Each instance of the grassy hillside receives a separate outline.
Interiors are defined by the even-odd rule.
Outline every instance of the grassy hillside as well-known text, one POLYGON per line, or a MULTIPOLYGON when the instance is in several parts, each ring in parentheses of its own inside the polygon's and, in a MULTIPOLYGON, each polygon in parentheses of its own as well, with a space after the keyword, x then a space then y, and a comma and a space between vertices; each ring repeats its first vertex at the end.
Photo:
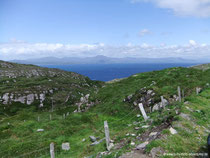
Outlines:
POLYGON ((202 70, 206 70, 210 69, 210 64, 201 64, 203 65, 198 65, 194 66, 194 68, 202 70))
MULTIPOLYGON (((171 150, 171 147, 174 147, 173 152, 191 151, 196 152, 204 146, 204 141, 207 137, 203 127, 200 133, 192 128, 194 127, 189 120, 186 124, 195 135, 201 137, 201 143, 194 147, 186 144, 182 151, 179 147, 179 141, 172 141, 175 139, 183 139, 183 143, 189 138, 193 144, 200 141, 192 140, 193 137, 185 132, 181 133, 179 127, 175 127, 176 123, 181 124, 186 122, 180 118, 180 113, 189 114, 195 122, 195 125, 204 126, 207 130, 210 116, 208 108, 210 101, 209 97, 210 93, 209 85, 210 81, 210 70, 204 71, 192 68, 171 68, 166 70, 143 73, 134 75, 120 81, 111 83, 106 83, 102 88, 94 89, 89 89, 91 94, 89 100, 96 104, 86 112, 80 113, 72 113, 72 106, 67 106, 63 109, 58 109, 53 112, 37 110, 36 106, 30 106, 18 111, 12 116, 8 115, 8 108, 4 109, 5 105, 1 105, 0 136, 0 157, 49 157, 49 144, 54 141, 56 152, 56 158, 71 157, 79 158, 87 156, 96 157, 101 152, 106 151, 106 146, 105 141, 95 146, 91 146, 91 142, 88 136, 93 136, 98 137, 98 140, 104 138, 104 129, 103 124, 106 119, 109 125, 111 139, 114 141, 115 146, 109 153, 105 153, 104 157, 118 157, 124 153, 132 150, 137 145, 145 141, 145 138, 149 138, 149 143, 146 152, 150 152, 152 148, 161 145, 166 152, 171 150), (147 94, 150 90, 154 93, 154 97, 150 98, 152 103, 144 106, 150 109, 157 103, 161 101, 160 96, 163 96, 169 103, 165 109, 161 109, 157 111, 147 113, 150 118, 146 123, 142 116, 137 117, 140 112, 138 108, 134 103, 139 101, 144 95, 144 90, 147 94), (200 110, 200 112, 188 112, 183 99, 181 103, 174 101, 174 95, 177 95, 177 85, 184 91, 185 101, 189 101, 188 107, 193 110, 200 110), (155 130, 157 127, 159 140, 154 140, 146 135, 155 130), (61 144, 64 142, 70 142, 71 149, 68 151, 61 150, 61 144), (178 130, 178 135, 171 136, 167 130, 171 126, 178 130), (203 92, 195 97, 195 87, 202 88, 203 92), (167 135, 168 141, 164 141, 161 135, 167 135), (44 132, 37 132, 37 129, 44 129, 44 132), (150 126, 147 128, 141 128, 146 125, 150 126), (131 142, 135 143, 134 147, 131 142), (52 118, 50 121, 50 114, 52 118)), ((55 78, 60 88, 67 88, 67 84, 60 78, 55 78)), ((47 84, 41 79, 39 80, 45 85, 47 84)), ((88 80, 92 84, 99 84, 88 80)), ((34 79, 33 84, 37 83, 34 79)), ((63 98, 62 95, 57 98, 63 98)), ((28 81, 23 82, 28 84, 28 81)))
MULTIPOLYGON (((51 108, 56 108, 60 108, 72 105, 80 101, 80 98, 95 91, 101 87, 102 82, 94 81, 90 80, 89 78, 76 73, 55 69, 44 68, 32 65, 17 64, 8 62, 0 61, 0 102, 3 104, 7 104, 10 106, 0 106, 0 109, 4 108, 4 115, 12 115, 16 113, 20 109, 31 106, 32 107, 36 106, 38 110, 43 110, 51 108), (20 102, 25 103, 20 105, 20 102)), ((77 107, 71 109, 73 110, 77 109, 77 107)))
MULTIPOLYGON (((186 103, 181 105, 181 110, 180 108, 181 115, 177 116, 177 120, 172 123, 172 126, 176 129, 178 133, 174 135, 170 134, 169 130, 165 129, 167 130, 162 131, 163 136, 159 139, 152 141, 147 147, 147 152, 149 152, 152 148, 157 147, 162 147, 166 153, 177 153, 176 157, 181 157, 180 153, 189 153, 194 154, 199 153, 201 154, 200 157, 207 155, 203 153, 208 153, 206 146, 208 134, 210 133, 210 89, 207 89, 198 95, 192 95, 186 98, 186 103)), ((166 156, 161 156, 164 157, 170 157, 170 155, 164 155, 166 156)), ((188 157, 192 157, 189 154, 188 157)), ((193 155, 195 156, 199 156, 200 155, 193 155)))

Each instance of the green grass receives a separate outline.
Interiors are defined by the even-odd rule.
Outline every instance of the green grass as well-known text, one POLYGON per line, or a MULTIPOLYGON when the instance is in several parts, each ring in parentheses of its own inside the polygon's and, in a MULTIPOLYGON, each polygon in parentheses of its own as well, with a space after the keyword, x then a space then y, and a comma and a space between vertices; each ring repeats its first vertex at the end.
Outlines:
MULTIPOLYGON (((139 109, 131 103, 123 102, 124 98, 131 94, 138 98, 138 91, 144 87, 154 90, 156 94, 155 101, 159 103, 161 94, 167 99, 171 98, 175 94, 177 94, 177 85, 185 90, 186 98, 190 103, 189 108, 202 110, 201 114, 193 113, 192 116, 196 124, 207 127, 208 118, 210 118, 209 112, 206 108, 209 100, 209 96, 210 92, 207 85, 210 77, 210 70, 204 71, 191 68, 171 68, 160 71, 156 71, 138 74, 113 83, 107 83, 104 87, 99 89, 98 93, 95 93, 94 85, 100 85, 104 83, 96 83, 87 79, 86 82, 90 85, 92 84, 91 88, 85 87, 84 82, 80 81, 78 84, 83 88, 74 87, 71 80, 69 85, 66 78, 65 82, 60 78, 55 76, 53 84, 48 82, 48 78, 41 78, 31 79, 19 78, 21 84, 27 83, 25 88, 33 89, 33 85, 40 84, 48 87, 57 85, 59 91, 53 95, 57 100, 57 107, 62 103, 70 88, 75 95, 82 90, 84 94, 91 93, 90 101, 99 102, 85 113, 71 113, 78 107, 72 106, 73 102, 65 105, 68 108, 62 109, 57 109, 57 111, 51 112, 46 108, 41 110, 36 108, 37 105, 26 106, 17 104, 12 105, 4 109, 5 105, 0 105, 1 112, 0 115, 0 157, 15 157, 32 152, 32 153, 23 157, 49 157, 49 144, 54 141, 56 150, 56 157, 67 157, 80 158, 86 156, 94 156, 98 153, 106 150, 105 140, 100 145, 90 146, 91 142, 89 138, 90 134, 96 137, 104 138, 104 133, 103 124, 106 119, 109 125, 111 139, 113 139, 115 144, 126 138, 128 142, 121 149, 113 151, 108 157, 120 156, 123 153, 131 150, 130 141, 135 141, 132 136, 127 137, 126 133, 142 134, 147 129, 133 130, 137 125, 128 126, 128 124, 133 124, 134 121, 140 122, 139 126, 146 125, 142 117, 138 118, 135 116, 140 113, 139 109), (61 144, 64 142, 70 142, 71 149, 66 152, 61 150, 61 144), (201 87, 206 90, 198 96, 195 96, 195 87, 201 87), (63 113, 71 112, 69 116, 63 119, 63 113), (44 129, 44 132, 37 132, 36 129, 44 129), (53 119, 50 122, 49 117, 50 113, 53 119), (36 121, 38 116, 40 117, 40 122, 36 121), (156 85, 150 85, 154 80, 156 85), (43 151, 33 152, 40 149, 43 151), (82 141, 85 137, 86 141, 82 141), (61 92, 62 88, 65 90, 61 92)), ((182 135, 168 136, 168 141, 161 140, 163 144, 164 149, 169 150, 173 149, 179 152, 197 149, 196 146, 189 145, 185 137, 191 137, 185 130, 182 135), (186 143, 186 149, 181 149, 174 141, 178 143, 186 143)), ((181 120, 175 113, 175 109, 180 109, 187 112, 182 103, 174 103, 169 106, 169 110, 164 110, 148 114, 154 121, 150 128, 160 124, 172 118, 179 121, 181 120)), ((148 151, 154 146, 160 145, 160 139, 148 145, 148 151)), ((191 122, 183 121, 186 128, 189 128, 191 122)), ((3 86, 4 81, 2 80, 1 90, 6 92, 7 88, 3 86)), ((46 101, 46 105, 50 107, 51 103, 46 101)), ((168 131, 164 129, 163 133, 168 135, 168 131)), ((21 90, 21 87, 15 90, 21 90)), ((195 134, 198 134, 197 129, 195 134)))
MULTIPOLYGON (((162 134, 167 135, 167 138, 163 138, 161 139, 155 140, 148 145, 147 148, 147 152, 148 152, 154 147, 162 147, 165 151, 167 153, 207 153, 207 149, 206 146, 208 134, 209 134, 207 130, 210 130, 210 89, 207 89, 197 96, 196 95, 192 95, 186 98, 189 102, 189 104, 183 104, 181 107, 181 112, 189 115, 191 120, 185 119, 186 118, 181 118, 178 120, 173 122, 173 126, 174 126, 178 133, 179 134, 172 135, 167 131, 166 130, 162 131, 162 134), (194 111, 193 112, 189 110, 189 108, 194 111), (202 111, 200 112, 196 112, 196 110, 202 111)), ((161 156, 164 157, 170 157, 168 156, 161 156)))

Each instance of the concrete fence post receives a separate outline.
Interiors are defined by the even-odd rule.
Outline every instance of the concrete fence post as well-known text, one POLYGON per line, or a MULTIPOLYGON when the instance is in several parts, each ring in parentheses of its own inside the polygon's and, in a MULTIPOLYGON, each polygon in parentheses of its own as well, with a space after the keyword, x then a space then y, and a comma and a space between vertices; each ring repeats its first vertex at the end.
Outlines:
POLYGON ((177 89, 178 93, 178 97, 180 103, 182 101, 181 92, 180 86, 179 85, 177 89))
POLYGON ((104 121, 104 127, 105 131, 106 143, 107 150, 110 151, 110 140, 109 129, 107 121, 104 121))
POLYGON ((50 146, 50 152, 51 158, 55 158, 54 149, 54 143, 51 143, 50 146))
POLYGON ((145 121, 148 119, 148 116, 147 116, 142 103, 139 103, 139 108, 143 116, 145 121))

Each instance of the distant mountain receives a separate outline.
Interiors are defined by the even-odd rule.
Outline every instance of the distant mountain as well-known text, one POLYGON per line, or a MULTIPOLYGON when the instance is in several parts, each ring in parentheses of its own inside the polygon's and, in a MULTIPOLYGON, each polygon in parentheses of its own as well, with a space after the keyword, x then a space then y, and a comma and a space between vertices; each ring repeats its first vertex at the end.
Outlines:
POLYGON ((14 60, 10 61, 13 62, 22 64, 26 64, 45 65, 58 65, 77 64, 106 64, 125 63, 198 63, 198 62, 194 60, 190 60, 181 58, 134 58, 130 57, 122 58, 114 58, 108 57, 101 55, 93 57, 85 57, 81 58, 77 57, 63 57, 65 58, 47 57, 41 58, 22 60, 14 60))

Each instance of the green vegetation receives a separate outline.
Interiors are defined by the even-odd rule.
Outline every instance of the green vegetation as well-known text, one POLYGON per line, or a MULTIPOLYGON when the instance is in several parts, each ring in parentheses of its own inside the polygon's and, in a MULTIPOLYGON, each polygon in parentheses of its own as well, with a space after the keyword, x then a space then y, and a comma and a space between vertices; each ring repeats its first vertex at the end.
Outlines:
MULTIPOLYGON (((206 153, 208 152, 206 146, 207 139, 210 129, 210 107, 209 109, 210 103, 210 89, 207 89, 197 96, 196 95, 192 95, 186 98, 186 100, 190 103, 181 105, 181 113, 185 114, 188 117, 183 117, 180 115, 177 120, 173 122, 172 126, 176 129, 178 133, 174 135, 171 135, 170 132, 164 130, 164 131, 161 132, 166 136, 164 138, 155 140, 150 143, 147 147, 147 152, 148 152, 154 147, 162 147, 166 153, 189 153, 193 154, 194 153, 206 153)), ((178 157, 183 157, 180 155, 175 155, 178 157)), ((162 156, 165 157, 171 157, 169 156, 162 156)))
POLYGON ((104 131, 103 124, 106 119, 108 121, 110 132, 110 136, 116 146, 122 143, 119 148, 113 148, 111 154, 104 157, 117 157, 126 152, 128 152, 134 147, 129 144, 134 141, 137 144, 143 143, 132 136, 126 136, 127 133, 138 135, 148 131, 164 122, 169 122, 173 121, 171 125, 180 124, 194 133, 193 136, 181 128, 177 126, 178 135, 171 135, 167 128, 161 132, 168 137, 165 139, 154 140, 148 146, 145 151, 149 152, 153 147, 160 146, 169 152, 198 152, 204 145, 206 137, 203 126, 208 129, 210 115, 208 106, 210 102, 210 88, 208 83, 210 82, 210 69, 204 71, 192 68, 171 68, 160 71, 156 71, 138 74, 116 82, 108 83, 94 82, 82 76, 79 80, 74 80, 57 76, 50 78, 53 82, 49 82, 49 77, 39 77, 31 78, 19 77, 15 79, 26 87, 16 86, 17 82, 10 84, 6 84, 6 78, 0 79, 1 86, 0 93, 9 91, 31 89, 35 85, 43 87, 57 86, 59 90, 53 94, 56 101, 57 109, 53 112, 49 112, 49 107, 51 107, 51 100, 46 100, 44 109, 37 108, 36 102, 28 106, 18 103, 14 103, 10 105, 0 105, 0 157, 32 157, 49 157, 49 144, 54 141, 56 152, 56 158, 71 157, 79 158, 87 156, 91 156, 96 157, 97 153, 106 151, 106 146, 105 141, 95 146, 90 146, 91 142, 89 138, 92 135, 100 139, 104 138, 104 131), (137 106, 133 105, 133 101, 139 98, 139 90, 145 87, 148 90, 153 90, 155 93, 154 99, 156 103, 160 102, 160 96, 164 96, 169 101, 177 92, 177 86, 180 86, 186 96, 185 101, 189 101, 189 105, 185 105, 184 102, 180 103, 176 102, 170 103, 165 110, 161 110, 149 113, 150 119, 145 123, 142 116, 136 117, 140 112, 137 106), (96 104, 86 112, 80 113, 72 113, 77 107, 73 106, 81 96, 78 92, 85 94, 90 94, 89 100, 96 104), (70 99, 68 103, 64 104, 66 108, 59 109, 58 107, 63 104, 69 91, 74 95, 78 94, 74 101, 70 99), (188 114, 192 117, 193 121, 186 121, 176 114, 176 110, 183 113, 188 114), (71 149, 68 151, 61 150, 61 144, 64 142, 70 142, 71 149), (195 97, 195 87, 200 87, 204 91, 195 97), (123 100, 131 94, 134 96, 132 102, 124 102, 123 100), (149 128, 136 130, 134 128, 149 124, 149 128), (190 112, 186 106, 194 110, 201 110, 198 112, 190 112), (197 136, 201 137, 201 141, 192 138, 197 136), (44 129, 44 132, 37 132, 37 129, 44 129), (69 113, 70 113, 64 120, 63 115, 69 113), (199 126, 195 131, 194 124, 199 126), (181 143, 186 145, 181 149, 181 143), (89 87, 85 87, 85 83, 88 83, 89 87), (12 87, 7 89, 6 85, 12 87), (39 115, 40 121, 37 121, 39 115), (52 120, 49 119, 51 114, 52 120))
POLYGON ((194 68, 202 70, 206 70, 210 69, 210 64, 200 64, 202 65, 198 65, 194 66, 194 68))

